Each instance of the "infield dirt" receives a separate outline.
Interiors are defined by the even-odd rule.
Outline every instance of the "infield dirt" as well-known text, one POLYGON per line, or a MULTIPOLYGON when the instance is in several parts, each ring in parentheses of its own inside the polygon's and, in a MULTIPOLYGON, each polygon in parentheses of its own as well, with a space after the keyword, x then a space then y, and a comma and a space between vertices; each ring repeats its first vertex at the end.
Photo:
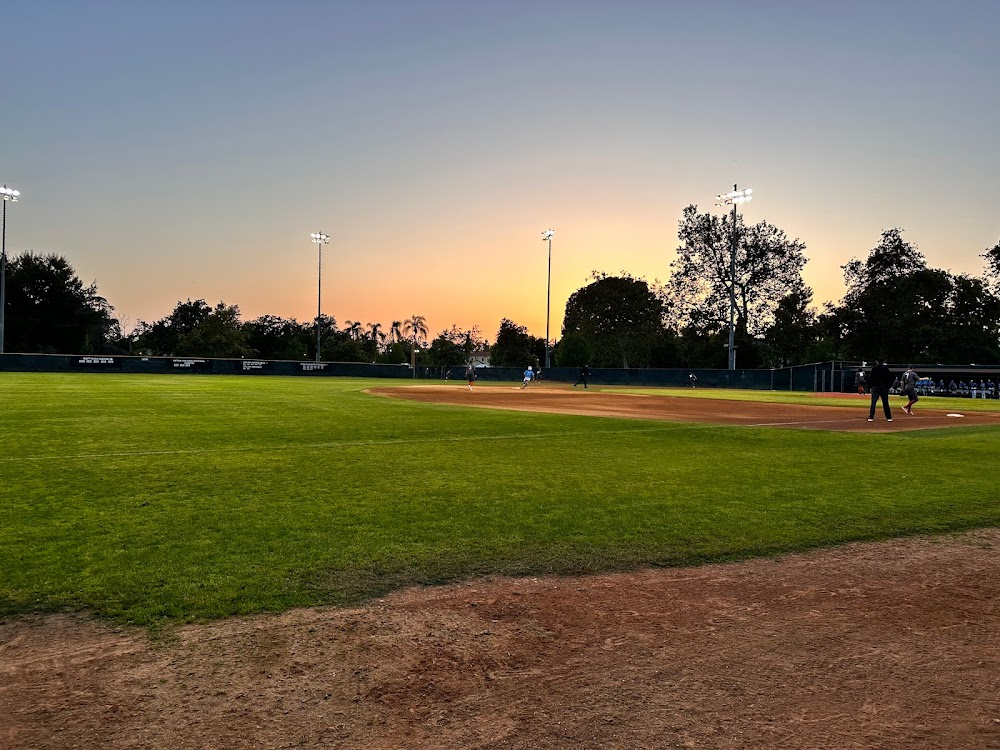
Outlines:
POLYGON ((893 422, 887 424, 879 407, 874 423, 868 423, 869 397, 855 396, 845 400, 846 406, 822 406, 619 393, 544 383, 527 387, 476 386, 472 391, 460 386, 411 386, 376 388, 369 390, 373 394, 423 402, 465 406, 620 418, 844 431, 893 431, 967 426, 985 424, 1000 425, 1000 412, 968 412, 958 418, 949 416, 946 410, 918 407, 913 416, 906 415, 899 407, 893 409, 893 422))

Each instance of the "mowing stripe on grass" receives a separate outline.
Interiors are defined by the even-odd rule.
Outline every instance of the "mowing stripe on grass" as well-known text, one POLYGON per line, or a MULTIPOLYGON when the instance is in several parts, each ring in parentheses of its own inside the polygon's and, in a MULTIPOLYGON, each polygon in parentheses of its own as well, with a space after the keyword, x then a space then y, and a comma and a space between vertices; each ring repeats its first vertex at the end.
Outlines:
POLYGON ((503 435, 463 436, 446 436, 430 438, 353 441, 338 441, 308 444, 251 446, 205 449, 189 449, 60 455, 44 455, 0 458, 0 463, 13 463, 39 461, 78 460, 100 458, 115 458, 166 455, 191 455, 245 452, 261 452, 315 450, 343 447, 355 447, 465 442, 537 439, 658 432, 673 429, 697 429, 703 425, 682 425, 678 424, 664 427, 609 430, 568 431, 503 435))

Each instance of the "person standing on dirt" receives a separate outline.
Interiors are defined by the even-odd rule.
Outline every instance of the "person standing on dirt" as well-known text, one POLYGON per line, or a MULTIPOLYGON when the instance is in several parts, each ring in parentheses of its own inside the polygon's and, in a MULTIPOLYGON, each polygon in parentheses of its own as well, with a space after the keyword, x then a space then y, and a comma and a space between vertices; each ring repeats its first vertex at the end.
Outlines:
POLYGON ((912 416, 912 407, 919 399, 916 392, 916 388, 919 377, 912 367, 908 366, 902 377, 902 392, 908 399, 908 403, 902 407, 903 412, 912 416))
POLYGON ((865 395, 865 374, 863 370, 859 369, 856 373, 855 378, 855 384, 857 391, 859 395, 865 395))
POLYGON ((527 370, 523 373, 523 380, 522 389, 525 389, 532 380, 534 376, 533 366, 528 366, 527 370))
POLYGON ((875 412, 878 400, 881 399, 885 418, 887 422, 893 422, 889 402, 889 391, 894 379, 894 375, 889 369, 886 362, 883 360, 876 363, 869 374, 869 387, 871 395, 870 411, 868 418, 868 422, 874 422, 875 412))
POLYGON ((578 385, 582 383, 585 389, 587 388, 587 379, 589 375, 589 367, 585 364, 579 368, 579 377, 578 381, 574 384, 574 388, 578 385))
POLYGON ((465 375, 468 382, 468 387, 470 391, 473 389, 473 385, 476 379, 476 372, 475 367, 471 364, 469 364, 465 372, 465 375))

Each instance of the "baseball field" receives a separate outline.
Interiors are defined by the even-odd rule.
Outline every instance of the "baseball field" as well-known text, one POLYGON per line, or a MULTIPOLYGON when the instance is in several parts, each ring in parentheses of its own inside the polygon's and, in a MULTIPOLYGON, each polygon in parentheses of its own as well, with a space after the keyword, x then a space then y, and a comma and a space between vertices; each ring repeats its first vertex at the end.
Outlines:
POLYGON ((1000 694, 1000 563, 996 563, 1000 522, 1000 402, 923 398, 913 415, 867 423, 867 398, 831 395, 608 388, 573 389, 563 384, 419 384, 361 379, 0 373, 0 746, 7 747, 575 747, 709 747, 822 746, 967 747, 1000 743, 1000 714, 988 696, 1000 694))

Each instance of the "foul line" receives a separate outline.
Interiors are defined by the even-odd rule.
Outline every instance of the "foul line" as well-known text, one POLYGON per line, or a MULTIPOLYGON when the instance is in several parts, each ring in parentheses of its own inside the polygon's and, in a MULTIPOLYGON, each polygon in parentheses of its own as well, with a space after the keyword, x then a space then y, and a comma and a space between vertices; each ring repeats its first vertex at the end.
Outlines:
POLYGON ((851 418, 843 418, 845 419, 831 420, 811 420, 770 423, 755 423, 747 425, 751 427, 774 426, 804 425, 821 424, 834 424, 857 421, 857 419, 851 418))
POLYGON ((705 427, 705 425, 677 425, 640 428, 624 430, 596 430, 481 436, 459 436, 407 439, 394 439, 359 441, 343 441, 287 445, 247 446, 240 447, 141 451, 63 455, 48 455, 0 458, 0 463, 107 458, 120 458, 147 456, 193 455, 217 453, 292 451, 345 447, 381 446, 474 441, 544 439, 555 437, 577 437, 595 435, 607 435, 645 433, 705 427))

